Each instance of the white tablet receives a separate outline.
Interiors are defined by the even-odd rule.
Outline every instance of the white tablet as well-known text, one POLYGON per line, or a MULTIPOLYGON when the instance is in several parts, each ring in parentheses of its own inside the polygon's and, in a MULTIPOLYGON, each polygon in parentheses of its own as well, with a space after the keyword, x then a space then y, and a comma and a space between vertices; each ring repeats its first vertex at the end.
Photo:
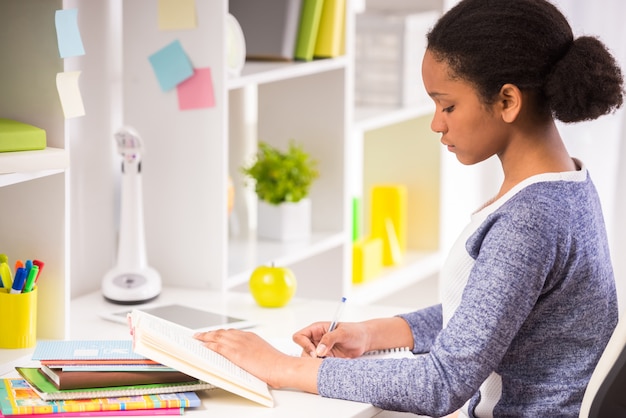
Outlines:
POLYGON ((156 305, 133 308, 129 307, 122 310, 109 312, 104 312, 100 314, 102 318, 127 325, 127 316, 134 308, 155 316, 197 331, 204 331, 220 329, 236 328, 238 329, 251 327, 257 325, 252 321, 182 305, 176 304, 169 304, 165 305, 156 305))

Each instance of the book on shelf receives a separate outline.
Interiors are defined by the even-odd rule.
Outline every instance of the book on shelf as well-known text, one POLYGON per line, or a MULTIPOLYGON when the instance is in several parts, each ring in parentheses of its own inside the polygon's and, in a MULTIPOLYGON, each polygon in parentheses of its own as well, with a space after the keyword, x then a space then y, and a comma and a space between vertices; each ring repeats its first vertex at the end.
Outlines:
POLYGON ((346 0, 324 0, 320 18, 319 27, 314 52, 314 58, 331 58, 339 56, 344 52, 344 38, 346 11, 346 0))
POLYGON ((139 369, 134 371, 124 370, 119 371, 111 370, 103 371, 81 370, 66 370, 62 367, 51 367, 43 364, 39 370, 46 378, 54 384, 56 388, 61 390, 76 389, 86 389, 98 387, 109 387, 135 385, 150 384, 175 383, 196 383, 197 379, 170 368, 163 370, 139 369))
POLYGON ((294 57, 296 60, 307 61, 313 60, 315 47, 317 39, 321 14, 324 0, 303 0, 299 26, 295 52, 294 57))
POLYGON ((199 396, 194 392, 180 392, 168 394, 94 398, 75 400, 56 400, 52 401, 41 399, 28 382, 22 378, 2 378, 0 382, 0 409, 3 415, 48 414, 79 412, 116 411, 118 415, 123 415, 125 410, 153 410, 151 415, 161 415, 155 410, 160 409, 167 409, 179 408, 198 407, 201 403, 199 396))
POLYGON ((214 388, 214 386, 198 379, 191 382, 154 384, 134 385, 128 385, 112 387, 98 387, 79 389, 60 390, 50 381, 49 381, 37 367, 16 367, 17 371, 24 380, 28 383, 32 390, 43 400, 51 401, 60 400, 76 400, 94 398, 129 397, 133 397, 147 395, 161 395, 196 391, 210 389, 214 388))
POLYGON ((278 60, 289 61, 293 60, 299 28, 302 0, 229 0, 229 11, 238 21, 243 31, 246 45, 246 55, 248 59, 267 60, 278 60))
POLYGON ((46 131, 38 127, 18 121, 10 119, 0 118, 0 152, 28 151, 29 150, 40 150, 46 148, 46 131))
POLYGON ((270 408, 274 404, 272 395, 267 384, 219 354, 205 347, 202 342, 194 338, 195 331, 136 309, 134 309, 129 316, 135 352, 162 364, 166 365, 201 380, 270 408))

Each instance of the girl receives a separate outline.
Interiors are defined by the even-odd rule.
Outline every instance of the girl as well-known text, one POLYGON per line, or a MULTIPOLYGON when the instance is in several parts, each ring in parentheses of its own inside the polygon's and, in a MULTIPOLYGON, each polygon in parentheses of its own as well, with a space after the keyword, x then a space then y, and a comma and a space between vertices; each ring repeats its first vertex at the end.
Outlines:
POLYGON ((451 250, 441 273, 442 304, 395 317, 356 323, 341 323, 330 333, 327 322, 315 323, 293 335, 305 354, 298 359, 281 354, 253 333, 233 330, 197 334, 208 348, 217 351, 276 388, 291 387, 331 397, 368 402, 385 409, 406 411, 440 417, 460 408, 464 416, 577 417, 586 385, 618 319, 613 273, 599 198, 584 163, 569 156, 554 121, 572 122, 591 120, 615 110, 623 103, 622 73, 603 44, 593 37, 574 38, 567 20, 552 4, 544 0, 464 0, 445 14, 430 32, 422 70, 424 85, 436 106, 431 128, 441 134, 441 143, 464 164, 475 164, 497 155, 505 177, 496 196, 475 213, 451 250), (368 350, 410 346, 416 358, 376 360, 355 359, 368 350))

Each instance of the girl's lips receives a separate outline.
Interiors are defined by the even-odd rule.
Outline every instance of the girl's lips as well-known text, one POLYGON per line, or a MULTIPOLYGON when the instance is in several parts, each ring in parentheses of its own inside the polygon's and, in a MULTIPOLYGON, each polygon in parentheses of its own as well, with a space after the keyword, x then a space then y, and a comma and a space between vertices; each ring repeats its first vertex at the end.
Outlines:
POLYGON ((450 144, 446 144, 446 143, 442 141, 442 145, 446 146, 449 152, 454 152, 455 146, 450 144))

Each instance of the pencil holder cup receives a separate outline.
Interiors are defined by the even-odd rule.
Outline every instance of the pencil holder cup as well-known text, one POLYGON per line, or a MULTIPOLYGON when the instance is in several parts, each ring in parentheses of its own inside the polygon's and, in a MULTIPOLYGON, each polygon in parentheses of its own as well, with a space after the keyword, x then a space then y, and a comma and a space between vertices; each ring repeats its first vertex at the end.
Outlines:
POLYGON ((36 342, 37 314, 37 299, 38 291, 36 286, 32 291, 26 293, 10 294, 8 289, 4 288, 0 288, 0 349, 9 349, 28 348, 34 346, 36 342))

